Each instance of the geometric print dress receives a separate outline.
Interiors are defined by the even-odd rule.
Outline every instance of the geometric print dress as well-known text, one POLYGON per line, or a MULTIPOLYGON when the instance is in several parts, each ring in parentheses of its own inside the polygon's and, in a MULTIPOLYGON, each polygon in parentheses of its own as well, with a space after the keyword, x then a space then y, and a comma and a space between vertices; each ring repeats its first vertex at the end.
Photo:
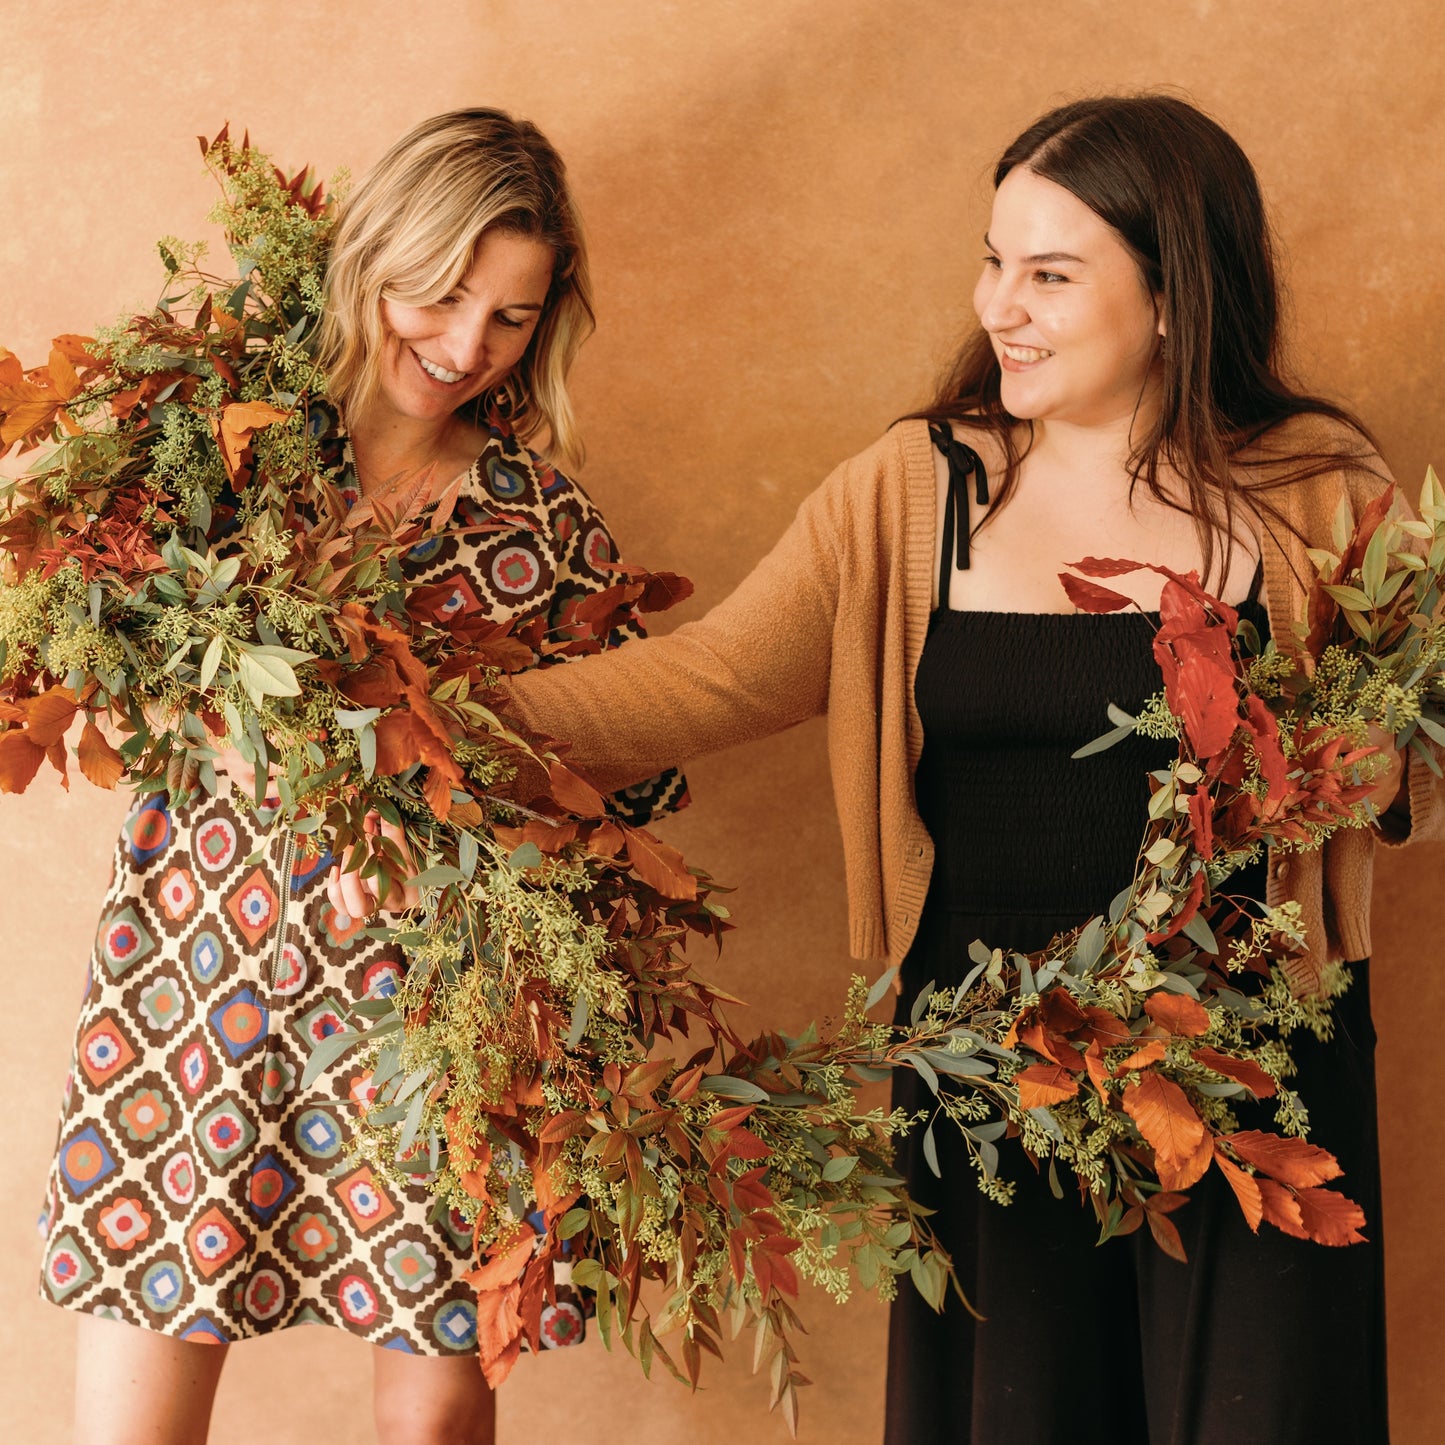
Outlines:
MULTIPOLYGON (((53 1302, 193 1341, 227 1342, 303 1323, 332 1324, 386 1348, 442 1357, 476 1349, 477 1317, 472 1292, 459 1276, 471 1265, 471 1229, 418 1184, 401 1187, 348 1154, 348 1119, 369 1098, 367 1070, 343 1058, 304 1092, 300 1084, 311 1049, 343 1025, 349 1001, 392 993, 406 964, 398 951, 364 935, 365 922, 335 912, 325 892, 330 854, 307 854, 296 836, 223 795, 172 809, 163 793, 140 799, 124 824, 94 946, 41 1223, 46 1242, 40 1292, 53 1302)), ((492 416, 488 446, 470 469, 451 529, 504 520, 514 528, 430 540, 410 554, 406 570, 439 590, 441 614, 515 618, 547 629, 546 665, 641 635, 635 620, 601 637, 571 614, 578 600, 615 582, 613 541, 585 492, 518 443, 502 420, 492 416)), ((672 771, 611 800, 634 823, 686 803, 685 782, 672 771)), ((542 1329, 549 1348, 580 1342, 586 1321, 563 1265, 542 1329)), ((356 493, 348 450, 330 409, 317 406, 311 419, 346 492, 356 493)))

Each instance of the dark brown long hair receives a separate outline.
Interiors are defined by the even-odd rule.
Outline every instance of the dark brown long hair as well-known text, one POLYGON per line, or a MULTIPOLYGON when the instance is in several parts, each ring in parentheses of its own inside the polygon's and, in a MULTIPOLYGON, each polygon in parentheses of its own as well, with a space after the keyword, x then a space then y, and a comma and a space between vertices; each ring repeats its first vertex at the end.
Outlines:
MULTIPOLYGON (((995 189, 1019 165, 1067 189, 1113 228, 1133 256, 1145 284, 1160 301, 1167 334, 1158 414, 1127 461, 1133 477, 1161 501, 1192 513, 1198 524, 1206 578, 1214 564, 1216 528, 1230 538, 1240 497, 1247 490, 1255 511, 1278 515, 1259 492, 1342 465, 1366 465, 1374 440, 1359 420, 1337 404, 1294 388, 1284 375, 1272 237, 1253 167, 1238 144, 1217 123, 1183 100, 1162 93, 1082 99, 1054 109, 1033 123, 1007 148, 993 171, 995 189), (1270 447, 1265 434, 1287 419, 1308 414, 1332 419, 1350 429, 1338 445, 1281 456, 1270 447), (1188 486, 1187 506, 1166 495, 1158 477, 1163 463, 1188 486)), ((997 436, 1007 461, 993 504, 974 529, 982 528, 1008 499, 1033 436, 1031 424, 1021 447, 1019 424, 1000 400, 1000 370, 989 336, 980 329, 964 341, 927 406, 913 415, 931 420, 980 422, 997 436)))

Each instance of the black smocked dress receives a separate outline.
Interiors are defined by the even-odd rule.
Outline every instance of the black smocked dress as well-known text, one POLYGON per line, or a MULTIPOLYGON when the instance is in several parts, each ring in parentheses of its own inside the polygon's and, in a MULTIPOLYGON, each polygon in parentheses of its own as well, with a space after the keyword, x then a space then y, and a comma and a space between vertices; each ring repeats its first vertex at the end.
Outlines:
MULTIPOLYGON (((1336 1250, 1293 1239, 1265 1225, 1253 1236, 1224 1182, 1212 1170, 1174 1215, 1190 1259, 1186 1266, 1162 1254, 1146 1230, 1096 1246, 1097 1224, 1069 1188, 1059 1201, 1015 1144, 1002 1147, 1004 1173, 1018 1183, 1016 1201, 1003 1207, 984 1198, 955 1129, 936 1128, 941 1179, 925 1163, 916 1130, 899 1157, 914 1199, 938 1211, 933 1222, 983 1323, 952 1299, 940 1317, 905 1283, 890 1321, 886 1445, 1305 1445, 1380 1445, 1388 1440, 1378 1150, 1367 968, 1355 964, 1355 985, 1337 1006, 1337 1037, 1326 1046, 1297 1033, 1291 1043, 1316 1142, 1336 1153, 1345 1171, 1344 1189, 1365 1208, 1369 1243, 1336 1250)), ((968 970, 971 940, 1030 952, 1106 906, 1132 875, 1146 812, 1148 770, 1167 764, 1173 746, 1136 739, 1081 760, 1069 754, 1106 729, 1109 701, 1133 711, 1163 685, 1150 647, 1156 618, 1129 611, 1098 616, 955 611, 948 607, 951 549, 946 535, 939 596, 914 685, 926 741, 916 776, 916 801, 937 853, 919 934, 902 967, 902 1010, 926 984, 955 985, 968 970)), ((968 527, 962 475, 977 458, 936 436, 951 461, 953 504, 968 527)), ((895 1104, 919 1109, 932 1101, 916 1074, 895 1075, 895 1104)), ((1232 891, 1263 897, 1263 868, 1256 864, 1232 891)), ((1269 625, 1263 606, 1252 597, 1240 610, 1262 630, 1269 625)), ((1241 1126, 1268 1123, 1267 1103, 1241 1126)))

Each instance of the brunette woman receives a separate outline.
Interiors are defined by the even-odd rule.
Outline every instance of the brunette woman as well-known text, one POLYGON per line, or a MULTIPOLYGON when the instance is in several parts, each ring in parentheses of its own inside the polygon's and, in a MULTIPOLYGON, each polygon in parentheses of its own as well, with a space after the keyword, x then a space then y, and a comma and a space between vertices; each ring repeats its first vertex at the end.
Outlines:
MULTIPOLYGON (((493 1402, 476 1361, 476 1310, 463 1275, 471 1259, 471 1228, 418 1187, 402 1188, 345 1154, 348 1116, 366 1093, 362 1067, 340 1065, 308 1091, 299 1086, 311 1048, 339 1025, 349 1000, 391 991, 404 960, 363 932, 375 896, 229 795, 174 809, 152 795, 127 820, 99 930, 49 1189, 43 1295, 80 1313, 76 1439, 192 1445, 202 1440, 229 1343, 302 1323, 333 1324, 372 1344, 377 1437, 388 1445, 469 1445, 493 1440, 493 1402)), ((493 110, 464 110, 427 120, 392 147, 347 202, 334 239, 320 349, 331 401, 310 414, 344 494, 365 495, 406 473, 465 479, 453 531, 410 554, 412 574, 453 593, 443 609, 566 626, 575 652, 604 644, 570 615, 578 598, 607 585, 613 544, 595 507, 546 457, 579 453, 566 373, 593 323, 586 253, 560 158, 535 127, 493 110)), ((549 1345, 577 1342, 583 1314, 565 1286, 542 1324, 549 1345)), ((283 1376, 264 1411, 285 1411, 285 1390, 306 1384, 283 1376)), ((233 752, 224 761, 252 796, 247 767, 233 752)), ((682 787, 674 774, 654 796, 675 803, 682 787)))
MULTIPOLYGON (((931 403, 839 469, 804 503, 787 534, 734 594, 699 621, 614 656, 516 680, 516 704, 529 723, 573 742, 573 758, 611 786, 648 774, 665 758, 720 748, 824 713, 845 850, 853 955, 901 963, 904 1001, 933 979, 943 988, 967 972, 970 940, 1029 951, 1099 910, 1132 876, 1147 800, 1146 770, 1161 761, 1144 741, 1075 763, 1069 753, 1101 731, 1108 701, 1135 708, 1160 687, 1147 614, 1075 615, 1057 574, 1091 553, 1194 569, 1286 649, 1312 571, 1305 549, 1324 544, 1340 497, 1361 508, 1388 480, 1364 429, 1339 407, 1296 390, 1283 371, 1271 242, 1255 176, 1241 149, 1214 121, 1173 96, 1086 99, 1045 114, 1003 153, 974 301, 979 323, 931 403)), ((906 1288, 892 1312, 886 1438, 890 1445, 1121 1442, 1374 1442, 1387 1440, 1378 1170, 1367 958, 1372 847, 1445 830, 1445 811, 1429 770, 1391 754, 1374 793, 1382 828, 1341 832, 1320 852, 1273 856, 1238 883, 1259 898, 1299 900, 1316 960, 1350 960, 1357 981, 1340 1006, 1334 1042, 1296 1048, 1317 1140, 1337 1154, 1368 1217, 1370 1243, 1336 1251, 1247 1227, 1232 1201, 1206 1181, 1177 1219, 1191 1260, 1181 1265, 1136 1236, 1097 1247, 1092 1215, 1014 1158, 1019 1197, 1005 1208, 981 1197, 962 1147, 944 1148, 937 1180, 911 1144, 902 1158, 915 1198, 940 1210, 935 1222, 984 1323, 953 1306, 937 1318, 906 1288)), ((1160 578, 1144 572, 1114 581, 1144 609, 1157 608, 1160 578)), ((895 1097, 908 1108, 931 1102, 915 1078, 899 1077, 895 1097)))

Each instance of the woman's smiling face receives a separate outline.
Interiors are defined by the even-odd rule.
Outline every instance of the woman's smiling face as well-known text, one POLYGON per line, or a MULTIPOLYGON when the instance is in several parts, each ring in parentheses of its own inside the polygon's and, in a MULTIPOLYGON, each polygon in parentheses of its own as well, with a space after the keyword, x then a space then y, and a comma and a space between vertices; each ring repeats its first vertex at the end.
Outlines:
POLYGON ((525 354, 548 294, 555 260, 552 248, 539 240, 496 229, 483 233, 468 271, 449 293, 431 305, 411 306, 384 299, 381 310, 385 330, 378 402, 396 415, 418 421, 446 421, 458 408, 500 383, 525 354))
POLYGON ((1022 166, 1007 175, 995 194, 983 269, 973 295, 974 307, 1002 368, 1001 399, 1008 413, 1022 420, 1098 426, 1125 421, 1149 404, 1158 378, 1157 363, 1163 324, 1155 297, 1149 291, 1133 257, 1115 231, 1070 191, 1022 166))

